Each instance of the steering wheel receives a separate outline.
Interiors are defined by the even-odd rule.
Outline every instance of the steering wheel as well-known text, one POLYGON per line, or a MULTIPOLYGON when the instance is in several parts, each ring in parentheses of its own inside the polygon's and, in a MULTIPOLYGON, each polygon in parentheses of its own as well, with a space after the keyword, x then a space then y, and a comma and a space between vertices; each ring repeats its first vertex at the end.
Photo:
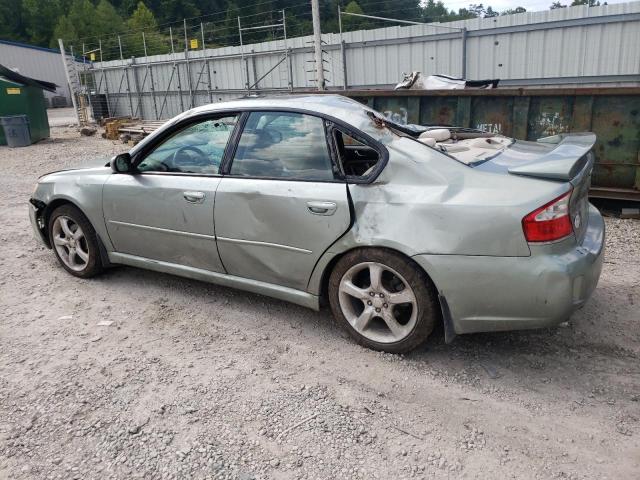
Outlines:
POLYGON ((179 166, 179 158, 182 153, 190 151, 197 153, 197 157, 193 159, 190 155, 188 159, 192 162, 191 165, 203 166, 207 166, 211 163, 209 159, 205 153, 197 147, 193 146, 183 146, 175 151, 173 155, 171 160, 171 164, 175 167, 179 166), (178 162, 175 161, 178 160, 178 162))

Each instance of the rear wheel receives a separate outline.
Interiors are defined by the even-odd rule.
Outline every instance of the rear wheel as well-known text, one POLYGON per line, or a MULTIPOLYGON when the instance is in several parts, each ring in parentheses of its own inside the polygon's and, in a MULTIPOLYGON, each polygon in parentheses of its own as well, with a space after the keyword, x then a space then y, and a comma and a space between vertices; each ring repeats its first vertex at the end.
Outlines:
POLYGON ((374 349, 394 353, 403 353, 413 349, 426 340, 440 316, 434 288, 430 280, 420 268, 411 260, 396 252, 384 249, 371 248, 358 250, 348 253, 337 262, 330 276, 328 290, 330 304, 334 317, 345 326, 352 336, 362 345, 374 349))
POLYGON ((83 278, 88 278, 100 273, 103 269, 100 257, 97 235, 91 224, 82 212, 73 205, 67 204, 56 208, 51 215, 49 221, 49 236, 53 249, 60 264, 72 275, 83 278))

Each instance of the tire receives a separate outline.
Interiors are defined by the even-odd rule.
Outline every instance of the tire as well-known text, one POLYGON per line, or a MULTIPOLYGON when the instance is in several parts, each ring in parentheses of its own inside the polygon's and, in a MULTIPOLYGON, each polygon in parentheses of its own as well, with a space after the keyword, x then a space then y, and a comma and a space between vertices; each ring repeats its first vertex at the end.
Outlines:
POLYGON ((59 262, 65 270, 76 277, 89 278, 101 273, 103 269, 99 248, 99 242, 96 232, 87 218, 78 208, 70 204, 65 204, 55 209, 50 216, 48 226, 49 239, 53 250, 59 262))
POLYGON ((367 248, 351 251, 338 260, 331 273, 328 284, 328 294, 330 306, 335 319, 347 329, 352 336, 360 345, 376 350, 392 353, 404 353, 414 349, 425 341, 441 317, 435 286, 421 268, 410 259, 392 250, 377 248, 367 248), (378 281, 371 282, 371 278, 379 278, 378 281))

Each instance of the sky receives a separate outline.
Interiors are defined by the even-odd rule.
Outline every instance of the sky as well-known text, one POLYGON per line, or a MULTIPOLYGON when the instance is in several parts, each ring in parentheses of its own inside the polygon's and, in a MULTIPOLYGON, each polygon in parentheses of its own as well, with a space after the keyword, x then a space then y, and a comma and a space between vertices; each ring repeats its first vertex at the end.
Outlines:
MULTIPOLYGON (((496 11, 501 11, 519 6, 525 7, 528 11, 536 11, 547 10, 554 0, 523 0, 519 1, 509 0, 443 0, 443 2, 447 8, 457 10, 460 8, 466 8, 470 4, 477 4, 482 3, 485 7, 489 5, 496 11)), ((618 3, 622 3, 624 0, 607 0, 609 4, 618 3)), ((571 0, 560 0, 560 3, 568 5, 573 1, 571 0)))

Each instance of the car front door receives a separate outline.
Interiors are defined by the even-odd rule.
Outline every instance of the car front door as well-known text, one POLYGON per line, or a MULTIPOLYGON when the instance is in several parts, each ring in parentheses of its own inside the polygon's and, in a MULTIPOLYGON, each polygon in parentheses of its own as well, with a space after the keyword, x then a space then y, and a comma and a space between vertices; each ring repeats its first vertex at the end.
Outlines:
POLYGON ((103 209, 108 233, 117 253, 124 254, 217 272, 224 272, 216 247, 213 217, 214 211, 215 192, 220 182, 219 168, 227 145, 237 121, 237 115, 228 115, 224 117, 210 118, 185 125, 154 146, 149 152, 134 160, 138 172, 130 174, 113 174, 104 186, 103 197, 103 209))
POLYGON ((346 183, 339 179, 329 152, 323 119, 315 116, 291 112, 258 111, 245 114, 246 120, 235 150, 224 167, 224 174, 216 193, 215 216, 216 235, 221 259, 229 274, 297 289, 305 290, 315 264, 324 251, 350 227, 350 214, 346 183))

